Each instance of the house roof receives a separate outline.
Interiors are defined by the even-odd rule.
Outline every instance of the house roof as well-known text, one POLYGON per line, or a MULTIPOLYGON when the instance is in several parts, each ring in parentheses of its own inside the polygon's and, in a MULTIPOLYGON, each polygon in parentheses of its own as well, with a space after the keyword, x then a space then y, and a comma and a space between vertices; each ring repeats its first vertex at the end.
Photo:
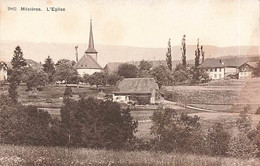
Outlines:
POLYGON ((91 55, 88 55, 86 54, 73 66, 77 69, 102 69, 102 68, 94 59, 91 55))
POLYGON ((125 78, 121 80, 117 83, 117 91, 112 92, 114 93, 117 94, 143 94, 152 93, 153 90, 159 90, 159 87, 154 78, 125 78))
POLYGON ((209 58, 205 60, 202 64, 197 67, 200 68, 221 68, 224 67, 222 68, 226 67, 221 63, 221 60, 212 58, 209 58))
POLYGON ((239 68, 246 64, 252 67, 253 68, 257 68, 258 67, 258 63, 260 62, 245 62, 247 63, 243 63, 243 64, 239 66, 239 68))
POLYGON ((25 59, 26 62, 28 67, 30 67, 34 69, 34 70, 38 70, 43 68, 43 65, 39 63, 34 61, 35 60, 29 59, 25 59))

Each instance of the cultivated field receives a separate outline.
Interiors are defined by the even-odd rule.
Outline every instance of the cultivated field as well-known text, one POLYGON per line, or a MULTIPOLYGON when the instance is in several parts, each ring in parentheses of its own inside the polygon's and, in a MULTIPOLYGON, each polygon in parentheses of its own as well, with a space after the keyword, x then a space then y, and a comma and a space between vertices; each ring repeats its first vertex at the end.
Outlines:
POLYGON ((175 166, 259 166, 260 162, 258 159, 243 160, 239 159, 218 157, 200 156, 185 154, 179 154, 158 152, 136 151, 132 152, 122 151, 100 150, 86 149, 82 148, 78 149, 72 149, 56 147, 46 147, 18 146, 0 145, 0 166, 11 166, 15 165, 24 166, 38 166, 43 165, 50 166, 63 166, 68 165, 72 166, 95 165, 102 166, 115 165, 138 166, 174 165, 175 166))
POLYGON ((176 93, 180 95, 178 99, 180 102, 192 105, 201 108, 210 109, 214 111, 227 112, 240 112, 246 104, 251 106, 250 113, 255 113, 256 109, 260 106, 260 78, 251 78, 253 79, 239 80, 234 79, 230 80, 222 80, 212 81, 206 84, 198 86, 168 86, 163 88, 168 91, 172 93, 176 93))

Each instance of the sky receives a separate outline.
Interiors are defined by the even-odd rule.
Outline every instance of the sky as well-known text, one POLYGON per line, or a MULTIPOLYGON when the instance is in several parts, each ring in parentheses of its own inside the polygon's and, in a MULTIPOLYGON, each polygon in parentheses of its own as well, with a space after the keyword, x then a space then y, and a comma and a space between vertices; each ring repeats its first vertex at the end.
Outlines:
POLYGON ((260 34, 259 25, 260 19, 259 14, 260 4, 260 0, 160 0, 126 0, 122 1, 118 0, 45 0, 0 0, 0 40, 7 40, 58 43, 88 43, 90 17, 93 21, 93 31, 95 44, 111 45, 118 45, 155 48, 167 46, 168 39, 171 38, 172 45, 180 45, 182 37, 185 33, 187 44, 196 45, 198 37, 200 39, 200 43, 204 45, 213 45, 222 47, 229 46, 250 45, 260 45, 260 34), (29 7, 40 8, 44 11, 39 12, 33 11, 20 11, 20 7, 29 7), (65 8, 65 12, 54 12, 46 11, 47 7, 65 8), (8 7, 17 7, 17 11, 8 11, 8 7))

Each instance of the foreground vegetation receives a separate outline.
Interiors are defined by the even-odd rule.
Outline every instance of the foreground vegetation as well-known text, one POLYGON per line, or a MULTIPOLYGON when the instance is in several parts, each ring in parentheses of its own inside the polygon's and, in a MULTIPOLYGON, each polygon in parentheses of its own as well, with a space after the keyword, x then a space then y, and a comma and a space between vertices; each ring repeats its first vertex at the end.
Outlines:
POLYGON ((71 149, 58 147, 44 147, 24 146, 0 145, 0 165, 6 166, 15 165, 25 166, 42 165, 47 165, 58 166, 69 165, 73 166, 84 165, 128 165, 135 166, 158 165, 163 165, 186 166, 242 166, 247 165, 254 166, 258 166, 260 162, 258 159, 254 159, 244 160, 232 158, 226 158, 203 156, 199 156, 188 154, 182 154, 158 152, 138 151, 129 152, 125 151, 99 150, 81 148, 77 149, 75 148, 71 149))

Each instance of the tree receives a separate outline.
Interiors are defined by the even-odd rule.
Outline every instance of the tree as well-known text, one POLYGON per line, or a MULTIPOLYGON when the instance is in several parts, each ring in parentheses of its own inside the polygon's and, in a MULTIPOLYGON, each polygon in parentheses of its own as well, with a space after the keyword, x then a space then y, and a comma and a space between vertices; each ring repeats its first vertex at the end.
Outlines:
POLYGON ((32 90, 36 88, 45 86, 48 82, 48 77, 47 72, 46 74, 43 70, 35 71, 35 70, 31 73, 30 74, 27 80, 26 79, 27 88, 28 90, 32 90))
POLYGON ((72 97, 73 91, 72 93, 72 88, 68 86, 67 85, 63 96, 63 102, 65 103, 72 97))
POLYGON ((20 47, 18 46, 17 46, 14 51, 14 54, 11 62, 12 66, 11 75, 10 73, 9 82, 10 83, 8 93, 9 91, 9 95, 15 104, 16 103, 18 102, 18 97, 17 88, 21 80, 21 69, 25 66, 27 65, 25 59, 23 57, 23 53, 20 47))
POLYGON ((193 78, 195 81, 199 81, 199 71, 198 67, 200 64, 200 57, 201 51, 199 47, 199 40, 198 38, 197 49, 195 51, 195 63, 194 74, 193 78))
POLYGON ((65 83, 77 83, 78 81, 78 74, 77 70, 73 67, 73 63, 75 62, 66 59, 63 59, 59 60, 56 64, 56 71, 55 76, 57 79, 57 80, 61 81, 65 81, 65 83))
POLYGON ((69 100, 65 104, 61 109, 61 121, 63 133, 64 143, 65 145, 80 146, 82 147, 97 148, 120 149, 128 142, 135 138, 133 134, 136 130, 137 126, 137 122, 133 121, 133 119, 128 111, 121 111, 120 107, 117 103, 110 101, 99 101, 93 98, 88 98, 86 99, 80 99, 79 101, 69 100))
POLYGON ((107 83, 110 85, 111 85, 115 86, 117 83, 122 77, 115 74, 110 74, 106 76, 107 83))
POLYGON ((139 65, 139 69, 141 70, 148 71, 151 69, 152 65, 149 61, 142 60, 139 65))
POLYGON ((123 63, 125 64, 121 64, 118 69, 118 75, 121 76, 125 77, 126 78, 136 78, 138 74, 138 69, 135 65, 131 64, 123 63))
POLYGON ((247 159, 256 157, 258 152, 257 146, 258 145, 253 142, 255 141, 250 140, 246 134, 242 132, 239 132, 236 137, 231 138, 230 143, 228 145, 228 152, 227 152, 230 156, 235 157, 241 158, 245 158, 247 159))
POLYGON ((48 77, 49 83, 50 83, 54 81, 55 67, 55 66, 53 61, 50 57, 49 55, 47 59, 45 59, 45 64, 44 62, 43 67, 44 73, 45 71, 48 75, 48 77))
POLYGON ((172 62, 171 49, 171 45, 170 40, 172 39, 169 39, 168 44, 168 50, 166 54, 166 59, 167 65, 169 70, 172 71, 172 62))
POLYGON ((96 72, 94 73, 88 77, 87 81, 92 87, 92 85, 96 85, 97 88, 101 85, 105 86, 106 84, 106 79, 104 73, 98 72, 96 72))
POLYGON ((212 128, 209 129, 208 132, 206 139, 208 145, 208 149, 210 154, 213 155, 225 156, 227 153, 228 149, 228 145, 230 138, 230 134, 224 129, 224 125, 223 124, 219 122, 215 122, 212 127, 212 128))
POLYGON ((188 81, 189 80, 189 76, 187 72, 184 70, 178 70, 180 71, 175 71, 173 75, 175 83, 176 84, 182 84, 188 81))
POLYGON ((186 62, 186 42, 185 44, 186 38, 185 40, 186 36, 184 35, 183 34, 182 42, 182 46, 181 50, 182 52, 182 65, 184 70, 186 70, 187 63, 186 62))
POLYGON ((183 113, 179 113, 175 110, 169 109, 164 109, 166 110, 161 110, 153 112, 152 120, 153 124, 151 128, 151 133, 156 135, 156 149, 165 151, 170 152, 170 151, 181 152, 189 152, 193 149, 193 145, 194 147, 193 141, 197 136, 197 132, 200 128, 199 118, 200 117, 196 116, 193 117, 183 113))
POLYGON ((150 75, 156 80, 160 88, 163 85, 169 85, 173 82, 173 78, 170 71, 165 67, 166 66, 161 65, 159 66, 158 66, 154 68, 150 71, 150 75))
POLYGON ((202 62, 203 63, 205 59, 205 53, 203 49, 203 46, 201 46, 201 50, 202 62))
POLYGON ((12 59, 11 62, 13 70, 17 70, 22 68, 27 65, 27 64, 24 58, 23 57, 23 53, 20 47, 21 46, 17 46, 14 51, 14 54, 12 59))
POLYGON ((259 59, 257 66, 257 67, 254 71, 254 75, 258 77, 260 76, 260 61, 259 59))

